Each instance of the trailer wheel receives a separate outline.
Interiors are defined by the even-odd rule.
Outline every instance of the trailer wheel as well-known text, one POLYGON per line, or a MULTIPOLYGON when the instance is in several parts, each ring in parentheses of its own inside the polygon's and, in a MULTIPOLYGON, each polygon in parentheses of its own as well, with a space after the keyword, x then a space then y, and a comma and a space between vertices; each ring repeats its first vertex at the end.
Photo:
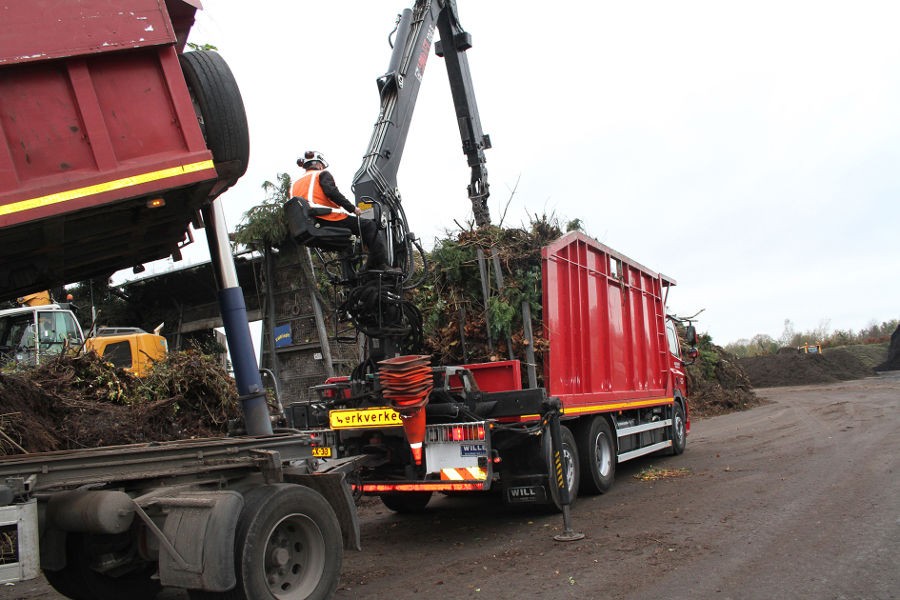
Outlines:
MULTIPOLYGON (((560 426, 562 451, 565 463, 565 480, 570 494, 570 504, 574 504, 578 494, 580 483, 580 471, 576 440, 570 429, 566 426, 560 426)), ((543 445, 547 469, 550 476, 550 492, 554 507, 558 510, 563 510, 559 496, 559 491, 554 483, 553 473, 552 446, 549 431, 544 434, 545 441, 543 445)))
POLYGON ((601 416, 596 416, 581 426, 577 432, 578 453, 581 460, 582 490, 587 494, 594 495, 604 493, 610 489, 614 482, 616 463, 616 454, 614 440, 608 420, 601 416))
POLYGON ((249 130, 244 106, 239 88, 231 71, 224 59, 218 53, 206 51, 190 51, 180 55, 180 62, 204 137, 216 163, 234 163, 227 173, 228 177, 236 179, 245 174, 249 161, 249 130))
POLYGON ((673 406, 673 411, 671 433, 672 438, 671 455, 679 455, 684 452, 686 445, 686 432, 684 408, 680 402, 676 401, 673 406))
POLYGON ((432 492, 427 491, 425 492, 389 493, 380 495, 381 501, 386 507, 395 512, 402 513, 420 513, 424 511, 432 496, 432 492))
POLYGON ((261 486, 244 495, 245 504, 238 522, 235 541, 235 570, 238 584, 231 590, 222 594, 191 590, 189 594, 192 599, 251 600, 317 600, 331 598, 337 588, 343 556, 343 544, 339 522, 332 508, 318 492, 299 485, 280 484, 261 486))

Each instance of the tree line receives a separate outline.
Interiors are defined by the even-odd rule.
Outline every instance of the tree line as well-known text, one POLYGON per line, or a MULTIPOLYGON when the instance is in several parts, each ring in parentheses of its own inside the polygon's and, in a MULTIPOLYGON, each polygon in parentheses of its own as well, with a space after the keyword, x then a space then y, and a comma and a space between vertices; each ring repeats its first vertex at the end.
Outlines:
POLYGON ((889 342, 891 335, 900 325, 900 320, 896 319, 885 321, 879 324, 874 319, 865 327, 857 331, 850 329, 829 331, 829 321, 822 321, 817 328, 805 331, 796 331, 791 320, 786 318, 783 333, 777 339, 767 334, 759 334, 749 339, 740 339, 725 346, 725 350, 739 358, 777 353, 782 348, 799 348, 806 344, 819 345, 823 348, 862 344, 872 344, 889 342))

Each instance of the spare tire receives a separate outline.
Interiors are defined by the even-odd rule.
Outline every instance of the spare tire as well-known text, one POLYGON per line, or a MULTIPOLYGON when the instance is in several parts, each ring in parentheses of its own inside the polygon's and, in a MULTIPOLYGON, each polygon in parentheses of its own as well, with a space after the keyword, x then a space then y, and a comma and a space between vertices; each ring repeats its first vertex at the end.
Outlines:
POLYGON ((181 66, 207 146, 211 150, 215 163, 233 163, 227 167, 227 176, 236 180, 245 173, 249 162, 249 129, 244 106, 238 85, 228 65, 218 53, 207 51, 193 51, 180 54, 181 66))

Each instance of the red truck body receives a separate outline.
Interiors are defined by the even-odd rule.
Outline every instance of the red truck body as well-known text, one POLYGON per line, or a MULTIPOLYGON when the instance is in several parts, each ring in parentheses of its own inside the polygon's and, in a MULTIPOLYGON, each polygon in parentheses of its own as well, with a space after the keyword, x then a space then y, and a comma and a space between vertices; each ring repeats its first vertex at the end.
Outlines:
POLYGON ((132 0, 126 6, 109 0, 37 1, 7 3, 3 11, 4 28, 0 36, 0 176, 0 226, 3 230, 4 260, 0 268, 0 298, 75 281, 175 254, 197 209, 209 201, 220 175, 206 142, 179 58, 198 3, 181 0, 132 0))
POLYGON ((675 285, 675 281, 647 268, 604 245, 576 231, 542 249, 543 268, 544 334, 550 350, 544 356, 546 386, 549 394, 560 399, 566 416, 673 403, 675 387, 684 392, 684 377, 679 359, 671 353, 667 339, 665 301, 668 288, 675 285))
POLYGON ((567 458, 565 478, 570 494, 604 492, 612 485, 616 463, 662 451, 682 453, 690 427, 683 365, 674 323, 665 316, 666 293, 675 282, 576 231, 566 235, 542 249, 543 331, 546 341, 543 387, 523 386, 521 363, 517 360, 434 368, 434 390, 424 408, 426 419, 422 458, 410 453, 409 417, 400 406, 394 412, 387 401, 371 394, 355 396, 348 378, 320 386, 320 400, 291 406, 297 428, 306 428, 322 442, 321 457, 368 454, 374 458, 370 467, 362 469, 358 487, 363 493, 380 495, 388 507, 397 511, 420 510, 434 491, 460 492, 499 489, 508 503, 565 503, 549 475, 552 469, 549 428, 558 414, 562 452, 567 458))

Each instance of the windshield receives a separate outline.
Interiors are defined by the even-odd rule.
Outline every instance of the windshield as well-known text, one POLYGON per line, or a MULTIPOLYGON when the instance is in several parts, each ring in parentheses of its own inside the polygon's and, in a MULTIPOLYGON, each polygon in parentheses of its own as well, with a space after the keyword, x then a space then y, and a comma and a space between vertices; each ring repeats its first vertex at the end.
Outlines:
POLYGON ((667 336, 670 353, 680 358, 681 356, 679 340, 674 326, 671 321, 667 320, 666 325, 667 336))
POLYGON ((17 315, 4 317, 0 321, 0 346, 5 350, 9 350, 19 345, 23 338, 25 331, 30 325, 33 330, 34 324, 34 313, 26 313, 17 315))
POLYGON ((72 314, 68 311, 57 310, 53 311, 36 311, 7 316, 0 319, 0 352, 21 362, 36 364, 44 357, 59 354, 68 348, 80 346, 83 342, 83 335, 79 325, 72 314))

